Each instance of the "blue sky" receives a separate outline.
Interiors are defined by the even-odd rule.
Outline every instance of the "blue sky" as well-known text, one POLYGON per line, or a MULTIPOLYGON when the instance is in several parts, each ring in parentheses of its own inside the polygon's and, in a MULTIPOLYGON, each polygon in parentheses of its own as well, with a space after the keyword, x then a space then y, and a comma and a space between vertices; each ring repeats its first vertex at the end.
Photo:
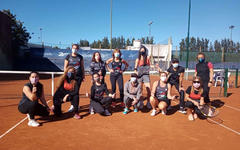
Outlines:
MULTIPOLYGON (((106 36, 110 38, 110 0, 26 0, 0 0, 0 10, 5 9, 10 9, 12 13, 16 14, 18 19, 24 22, 24 24, 29 32, 34 33, 30 41, 35 43, 40 42, 39 35, 40 37, 40 28, 43 28, 42 36, 44 42, 51 43, 56 43, 67 44, 62 46, 66 47, 77 42, 81 39, 85 39, 91 42, 95 40, 101 39, 106 36)), ((168 37, 172 37, 174 47, 179 45, 180 40, 187 36, 188 4, 188 0, 113 0, 113 37, 121 36, 122 35, 126 38, 138 38, 148 36, 149 32, 148 22, 153 21, 150 35, 154 36, 155 43, 167 43, 168 37)), ((230 38, 230 33, 229 26, 234 25, 233 33, 232 37, 234 42, 240 42, 240 0, 192 0, 190 36, 207 38, 211 41, 218 40, 225 38, 230 38)))

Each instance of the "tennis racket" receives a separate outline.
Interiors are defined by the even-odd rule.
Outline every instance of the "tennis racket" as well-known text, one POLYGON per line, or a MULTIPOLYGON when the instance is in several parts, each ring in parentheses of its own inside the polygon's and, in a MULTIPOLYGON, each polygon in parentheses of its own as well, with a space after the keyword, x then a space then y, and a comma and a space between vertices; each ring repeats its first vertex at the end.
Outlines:
POLYGON ((205 104, 201 106, 200 105, 199 109, 204 116, 207 117, 211 118, 217 116, 219 113, 219 111, 214 107, 208 104, 205 104))

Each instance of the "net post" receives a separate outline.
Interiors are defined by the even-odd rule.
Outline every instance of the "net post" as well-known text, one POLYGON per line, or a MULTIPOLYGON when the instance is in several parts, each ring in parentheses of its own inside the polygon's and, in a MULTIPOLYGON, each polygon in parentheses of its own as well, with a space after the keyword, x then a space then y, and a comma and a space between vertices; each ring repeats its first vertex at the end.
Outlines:
POLYGON ((238 88, 238 68, 236 69, 235 82, 235 88, 238 88))
POLYGON ((52 71, 51 75, 52 79, 52 97, 54 94, 54 73, 52 71))
POLYGON ((225 71, 224 84, 224 97, 227 97, 227 90, 228 86, 227 88, 228 80, 228 68, 226 68, 225 71))

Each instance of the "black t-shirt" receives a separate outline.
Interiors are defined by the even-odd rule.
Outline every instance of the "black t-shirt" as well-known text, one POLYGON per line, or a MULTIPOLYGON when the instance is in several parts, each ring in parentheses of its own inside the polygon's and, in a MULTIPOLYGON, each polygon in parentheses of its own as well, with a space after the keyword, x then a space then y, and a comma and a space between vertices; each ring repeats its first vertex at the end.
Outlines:
POLYGON ((175 72, 175 70, 174 70, 172 65, 168 68, 167 72, 171 73, 170 77, 169 77, 168 81, 170 84, 179 83, 179 80, 180 74, 185 72, 185 68, 181 66, 178 66, 175 72))
POLYGON ((82 78, 83 72, 82 74, 81 62, 83 59, 83 57, 79 54, 76 55, 78 56, 72 56, 72 54, 70 54, 66 56, 65 60, 69 61, 68 62, 68 66, 73 66, 76 70, 76 75, 79 79, 79 77, 82 78))
POLYGON ((99 86, 95 84, 97 83, 93 83, 92 87, 91 88, 91 100, 98 101, 99 101, 103 98, 104 94, 107 94, 108 96, 109 92, 107 88, 107 85, 104 83, 99 86))
POLYGON ((191 93, 192 89, 192 86, 189 86, 186 91, 186 94, 189 94, 190 98, 196 100, 200 100, 200 97, 205 97, 206 96, 206 92, 203 91, 202 95, 201 93, 200 95, 199 91, 195 90, 194 89, 193 93, 191 93))

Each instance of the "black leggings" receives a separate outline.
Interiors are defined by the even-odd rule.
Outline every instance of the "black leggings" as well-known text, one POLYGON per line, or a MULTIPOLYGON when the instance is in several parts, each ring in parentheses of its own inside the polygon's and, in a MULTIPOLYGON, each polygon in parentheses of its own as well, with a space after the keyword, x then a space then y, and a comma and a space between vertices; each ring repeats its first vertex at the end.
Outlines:
POLYGON ((197 106, 193 104, 194 103, 190 101, 186 101, 185 105, 188 109, 189 108, 193 109, 196 114, 200 115, 201 113, 201 112, 197 106))
POLYGON ((91 100, 90 104, 93 108, 95 112, 100 114, 104 114, 105 109, 108 109, 110 106, 112 102, 112 98, 110 97, 105 97, 99 101, 91 100))
POLYGON ((209 103, 210 101, 209 95, 210 89, 210 87, 208 87, 208 81, 203 81, 203 90, 206 94, 205 98, 204 96, 204 101, 205 103, 209 103))
POLYGON ((40 104, 39 104, 37 100, 33 101, 27 100, 25 100, 25 102, 19 105, 18 104, 18 109, 21 113, 26 114, 28 113, 30 117, 30 119, 34 119, 35 114, 36 115, 43 116, 47 116, 49 115, 49 111, 48 113, 47 108, 40 104))
MULTIPOLYGON (((56 115, 60 115, 62 114, 61 109, 61 104, 62 106, 64 96, 68 94, 68 92, 66 91, 56 91, 56 93, 55 93, 53 98, 54 110, 54 114, 56 115)), ((74 108, 74 112, 76 113, 78 112, 79 100, 79 95, 77 94, 78 95, 70 96, 67 98, 67 101, 70 101, 74 108)))
POLYGON ((112 93, 116 93, 116 82, 118 82, 118 84, 120 95, 120 99, 122 103, 123 101, 124 94, 123 89, 123 78, 122 74, 119 74, 115 75, 111 73, 110 75, 110 79, 112 87, 112 93))
POLYGON ((178 91, 180 95, 180 108, 184 108, 185 107, 184 96, 184 91, 183 90, 179 91, 179 83, 175 83, 170 85, 173 86, 173 84, 178 91))

